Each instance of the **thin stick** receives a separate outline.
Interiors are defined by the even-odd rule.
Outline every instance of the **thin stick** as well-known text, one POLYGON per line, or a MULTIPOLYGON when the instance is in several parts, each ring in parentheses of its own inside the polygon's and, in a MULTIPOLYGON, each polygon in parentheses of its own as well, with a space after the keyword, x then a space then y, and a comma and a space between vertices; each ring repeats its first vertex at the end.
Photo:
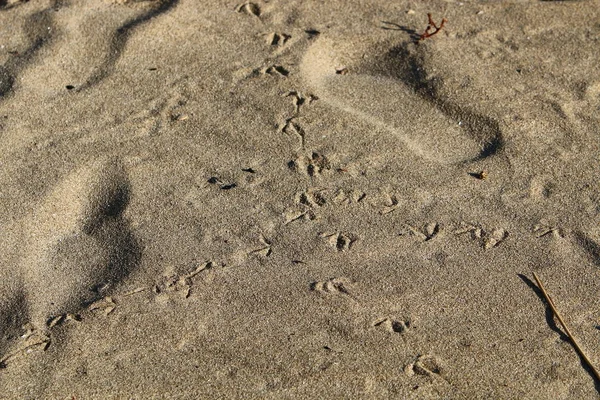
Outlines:
POLYGON ((564 330, 571 342, 573 346, 577 352, 587 365, 592 371, 597 381, 600 381, 600 374, 598 371, 581 348, 561 317, 552 300, 548 293, 546 291, 542 283, 538 277, 534 272, 533 275, 539 288, 542 292, 548 304, 564 330))
POLYGON ((420 35, 419 39, 418 40, 420 41, 424 39, 432 36, 438 33, 444 26, 444 25, 447 21, 447 19, 443 18, 438 28, 437 24, 433 21, 431 13, 427 13, 429 22, 427 27, 424 33, 420 35), (432 32, 430 32, 430 31, 432 28, 436 29, 432 32))

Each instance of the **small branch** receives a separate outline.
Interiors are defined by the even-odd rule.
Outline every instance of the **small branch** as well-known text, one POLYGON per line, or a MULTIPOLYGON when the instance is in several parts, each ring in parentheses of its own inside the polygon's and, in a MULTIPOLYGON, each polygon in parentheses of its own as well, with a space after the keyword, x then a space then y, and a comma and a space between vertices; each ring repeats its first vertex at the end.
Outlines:
POLYGON ((600 374, 583 351, 566 325, 555 306, 551 298, 545 289, 542 283, 538 277, 534 272, 533 276, 546 301, 567 335, 576 351, 590 369, 598 382, 600 382, 600 374))
POLYGON ((442 29, 444 25, 447 21, 444 17, 439 26, 433 21, 431 13, 428 13, 428 25, 424 33, 420 35, 418 40, 420 41, 432 36, 436 34, 442 29), (432 28, 436 29, 432 32, 430 32, 432 28))

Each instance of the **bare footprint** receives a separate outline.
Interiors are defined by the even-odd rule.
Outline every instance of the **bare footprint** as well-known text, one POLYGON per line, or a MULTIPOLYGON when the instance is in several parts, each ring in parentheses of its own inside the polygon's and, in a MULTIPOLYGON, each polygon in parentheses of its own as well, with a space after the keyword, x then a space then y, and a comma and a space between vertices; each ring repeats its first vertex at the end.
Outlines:
POLYGON ((118 160, 109 159, 94 163, 71 174, 50 193, 25 224, 27 239, 22 264, 23 284, 31 321, 37 328, 43 328, 50 317, 68 313, 73 313, 102 296, 105 289, 128 273, 138 257, 136 246, 122 214, 129 201, 129 184, 125 171, 118 160))
POLYGON ((490 121, 453 105, 445 104, 430 96, 426 96, 420 91, 427 83, 425 77, 414 75, 410 70, 415 68, 416 57, 409 55, 409 51, 399 51, 391 45, 369 43, 364 39, 351 40, 341 43, 325 38, 319 38, 307 51, 302 62, 301 69, 304 78, 324 101, 361 119, 391 132, 416 154, 428 160, 445 164, 459 163, 479 159, 494 153, 501 144, 500 134, 496 125, 490 121))

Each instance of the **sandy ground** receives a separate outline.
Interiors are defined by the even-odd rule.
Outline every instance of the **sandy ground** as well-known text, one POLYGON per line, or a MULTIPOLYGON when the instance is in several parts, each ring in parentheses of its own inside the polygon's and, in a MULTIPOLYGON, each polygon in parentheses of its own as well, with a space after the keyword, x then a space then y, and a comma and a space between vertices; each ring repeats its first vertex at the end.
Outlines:
POLYGON ((163 398, 227 398, 598 399, 598 385, 553 318, 531 274, 537 272, 590 359, 600 366, 600 185, 600 3, 596 1, 388 1, 188 0, 5 0, 0 3, 0 383, 2 398, 37 399, 163 398), (418 41, 427 26, 429 12, 437 25, 447 20, 435 35, 418 41))

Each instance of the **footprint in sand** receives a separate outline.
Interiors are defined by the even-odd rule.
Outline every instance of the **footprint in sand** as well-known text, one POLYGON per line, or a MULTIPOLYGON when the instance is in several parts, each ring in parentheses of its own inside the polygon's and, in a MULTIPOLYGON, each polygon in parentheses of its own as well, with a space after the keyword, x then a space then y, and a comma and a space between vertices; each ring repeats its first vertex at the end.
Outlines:
POLYGON ((37 328, 43 328, 51 317, 67 313, 75 313, 86 305, 102 296, 104 291, 128 273, 139 256, 135 241, 130 233, 123 213, 129 201, 129 184, 126 173, 118 160, 109 159, 97 162, 70 175, 51 192, 25 223, 26 241, 21 267, 24 291, 30 320, 37 328))
POLYGON ((431 82, 426 77, 426 65, 421 61, 420 53, 428 50, 411 44, 396 45, 383 43, 369 43, 369 39, 346 40, 342 43, 326 38, 320 38, 307 50, 301 65, 302 75, 318 96, 330 105, 347 112, 358 118, 388 131, 394 135, 416 154, 428 160, 445 164, 461 163, 480 159, 495 153, 502 145, 501 134, 495 122, 437 98, 431 82))
POLYGON ((405 372, 408 376, 419 375, 427 376, 433 378, 440 377, 445 380, 444 376, 445 372, 441 365, 440 360, 435 356, 425 354, 427 355, 418 355, 414 361, 406 366, 404 369, 405 372))
POLYGON ((59 90, 80 90, 96 84, 110 74, 122 51, 132 30, 138 25, 171 8, 178 0, 76 0, 67 2, 53 1, 49 8, 36 12, 45 18, 30 18, 23 29, 36 45, 36 65, 25 72, 19 84, 37 92, 41 88, 52 93, 59 90), (45 35, 41 42, 37 39, 40 35, 45 35))

